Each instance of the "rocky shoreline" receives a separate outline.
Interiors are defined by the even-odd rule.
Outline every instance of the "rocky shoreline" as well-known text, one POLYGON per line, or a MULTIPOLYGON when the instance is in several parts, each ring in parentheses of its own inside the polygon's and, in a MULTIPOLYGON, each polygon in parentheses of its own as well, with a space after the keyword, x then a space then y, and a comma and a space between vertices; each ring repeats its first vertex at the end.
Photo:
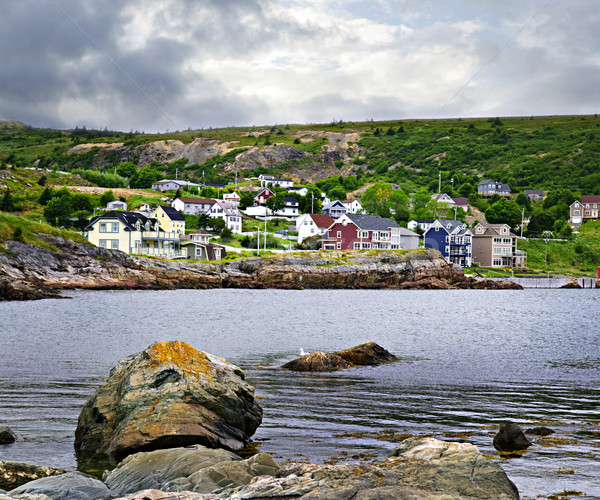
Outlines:
POLYGON ((54 250, 11 240, 5 241, 0 250, 0 300, 30 300, 60 296, 60 290, 79 289, 99 290, 108 289, 206 289, 210 288, 293 289, 522 289, 519 285, 509 282, 475 279, 464 275, 462 269, 447 262, 435 250, 360 252, 308 252, 300 254, 285 254, 269 257, 256 257, 221 263, 191 263, 130 256, 122 252, 104 249, 45 234, 36 234, 54 250))

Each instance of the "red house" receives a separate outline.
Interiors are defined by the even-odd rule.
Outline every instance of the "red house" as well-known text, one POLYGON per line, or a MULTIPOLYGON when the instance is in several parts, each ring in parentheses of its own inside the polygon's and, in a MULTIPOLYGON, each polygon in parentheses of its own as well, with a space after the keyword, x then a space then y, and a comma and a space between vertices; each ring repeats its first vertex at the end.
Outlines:
POLYGON ((254 198, 254 205, 266 205, 266 202, 270 197, 275 196, 275 193, 268 188, 263 188, 254 198))
POLYGON ((419 235, 399 226, 394 220, 378 216, 358 214, 345 214, 335 221, 328 229, 322 239, 322 248, 326 250, 373 249, 412 249, 418 247, 419 235))

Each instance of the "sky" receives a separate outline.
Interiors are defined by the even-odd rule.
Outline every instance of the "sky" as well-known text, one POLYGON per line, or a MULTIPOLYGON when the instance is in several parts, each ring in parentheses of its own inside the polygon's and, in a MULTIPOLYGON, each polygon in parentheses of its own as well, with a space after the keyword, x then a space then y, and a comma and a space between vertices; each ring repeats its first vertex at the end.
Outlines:
POLYGON ((4 0, 0 20, 0 119, 21 121, 36 127, 65 128, 81 127, 127 131, 161 132, 214 127, 317 123, 344 121, 581 114, 600 112, 600 5, 598 0, 16 0, 4 0))

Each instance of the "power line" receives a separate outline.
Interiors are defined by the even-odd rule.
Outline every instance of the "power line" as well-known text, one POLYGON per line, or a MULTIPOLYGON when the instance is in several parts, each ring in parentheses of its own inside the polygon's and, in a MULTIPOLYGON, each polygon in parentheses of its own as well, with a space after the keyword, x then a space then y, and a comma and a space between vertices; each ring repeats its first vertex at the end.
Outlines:
POLYGON ((176 130, 179 128, 175 122, 152 98, 105 50, 61 7, 57 3, 55 0, 48 0, 58 11, 62 13, 65 18, 114 66, 152 105, 174 126, 176 130))
POLYGON ((531 17, 521 28, 508 39, 496 53, 492 55, 482 67, 464 84, 458 89, 455 93, 432 117, 434 119, 463 91, 486 67, 493 62, 496 57, 523 31, 533 20, 536 17, 549 5, 552 0, 547 0, 531 17))

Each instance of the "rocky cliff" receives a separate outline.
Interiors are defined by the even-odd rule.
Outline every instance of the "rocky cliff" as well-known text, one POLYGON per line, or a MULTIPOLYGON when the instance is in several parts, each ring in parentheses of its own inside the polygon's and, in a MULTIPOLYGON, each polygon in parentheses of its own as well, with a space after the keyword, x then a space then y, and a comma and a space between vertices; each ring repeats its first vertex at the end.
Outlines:
POLYGON ((448 263, 434 250, 374 252, 309 252, 298 254, 284 254, 272 257, 256 257, 224 263, 191 263, 132 257, 122 252, 104 249, 44 234, 38 234, 53 250, 10 240, 0 247, 0 300, 25 300, 56 296, 59 290, 79 288, 88 289, 130 289, 281 288, 285 289, 354 288, 376 289, 383 288, 447 289, 454 288, 521 288, 511 283, 474 280, 465 276, 462 270, 448 263))

